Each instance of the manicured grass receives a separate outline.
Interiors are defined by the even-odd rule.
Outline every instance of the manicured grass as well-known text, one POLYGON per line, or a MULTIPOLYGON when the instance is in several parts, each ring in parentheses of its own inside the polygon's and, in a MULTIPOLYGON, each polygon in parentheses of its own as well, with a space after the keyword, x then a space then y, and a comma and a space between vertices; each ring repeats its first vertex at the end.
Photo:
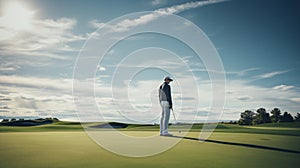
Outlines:
MULTIPOLYGON (((283 151, 279 151, 274 149, 287 149, 300 151, 299 143, 300 137, 296 136, 270 135, 259 134, 231 133, 214 133, 210 138, 208 142, 200 142, 190 139, 184 139, 170 150, 154 156, 142 158, 132 158, 120 156, 106 151, 95 143, 81 130, 76 132, 20 132, 0 133, 0 150, 1 154, 0 159, 1 167, 89 167, 184 167, 241 167, 245 168, 249 167, 293 167, 298 164, 299 160, 300 154, 283 151), (257 144, 253 147, 242 146, 237 144, 257 144), (267 146, 275 148, 273 149, 261 149, 260 146, 267 146), (231 144, 223 144, 217 142, 234 142, 231 144)), ((197 132, 188 133, 188 137, 195 138, 199 137, 197 132)), ((138 136, 142 131, 127 131, 138 136)), ((149 131, 145 133, 153 133, 149 131)))
MULTIPOLYGON (((278 135, 287 135, 300 136, 300 122, 293 122, 291 123, 275 123, 265 124, 253 126, 243 126, 231 124, 219 124, 214 131, 215 132, 239 133, 265 134, 278 135)), ((48 124, 36 126, 28 126, 24 127, 16 126, 0 126, 0 132, 30 132, 59 131, 83 131, 81 124, 77 122, 73 122, 59 121, 61 122, 56 122, 52 124, 48 124)), ((159 131, 159 125, 145 125, 129 124, 128 127, 117 130, 124 131, 159 131)), ((171 126, 170 129, 174 131, 183 130, 181 131, 199 132, 201 131, 203 124, 196 124, 192 125, 179 125, 171 126)), ((92 126, 99 125, 107 123, 88 123, 84 125, 92 126)), ((101 129, 100 127, 95 129, 101 129)))
POLYGON ((282 122, 280 123, 270 123, 258 125, 255 126, 257 127, 275 127, 290 128, 300 128, 300 122, 282 122))
POLYGON ((41 125, 37 126, 0 126, 0 132, 35 132, 52 131, 82 131, 83 129, 80 123, 66 122, 55 122, 57 123, 41 125))
MULTIPOLYGON (((260 125, 256 126, 243 126, 227 124, 221 124, 223 125, 219 125, 215 131, 215 132, 219 132, 238 133, 242 133, 257 134, 261 134, 280 135, 285 135, 296 136, 300 136, 300 125, 294 125, 291 127, 274 126, 272 127, 264 127, 265 124, 260 125)), ((287 124, 289 124, 288 122, 287 124)))
MULTIPOLYGON (((0 126, 0 159, 1 167, 97 167, 206 167, 241 167, 245 168, 249 167, 294 167, 298 164, 300 157, 300 134, 299 123, 286 123, 268 124, 256 126, 243 126, 227 124, 219 124, 210 138, 205 142, 199 142, 198 138, 203 124, 197 124, 193 126, 190 133, 175 146, 167 151, 153 156, 141 158, 131 158, 117 155, 102 148, 89 138, 82 128, 80 123, 72 122, 54 122, 56 123, 29 127, 5 126, 0 126)), ((128 125, 128 127, 119 130, 128 135, 137 137, 157 134, 159 127, 146 125, 128 125)), ((179 136, 178 130, 185 131, 186 125, 177 125, 170 130, 179 136)), ((99 123, 88 123, 89 126, 99 125, 99 123)), ((173 137, 162 137, 165 138, 175 138, 173 137)))

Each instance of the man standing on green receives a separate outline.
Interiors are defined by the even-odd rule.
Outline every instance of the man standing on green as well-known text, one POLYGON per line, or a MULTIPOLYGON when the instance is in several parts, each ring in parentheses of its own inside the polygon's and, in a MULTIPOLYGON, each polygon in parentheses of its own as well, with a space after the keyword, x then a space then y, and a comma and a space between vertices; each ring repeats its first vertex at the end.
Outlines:
POLYGON ((160 135, 163 136, 171 136, 173 135, 168 132, 168 127, 170 115, 170 109, 172 109, 172 101, 171 92, 171 88, 169 84, 172 81, 174 81, 168 76, 164 78, 164 82, 159 88, 159 98, 162 109, 162 114, 160 124, 160 135))

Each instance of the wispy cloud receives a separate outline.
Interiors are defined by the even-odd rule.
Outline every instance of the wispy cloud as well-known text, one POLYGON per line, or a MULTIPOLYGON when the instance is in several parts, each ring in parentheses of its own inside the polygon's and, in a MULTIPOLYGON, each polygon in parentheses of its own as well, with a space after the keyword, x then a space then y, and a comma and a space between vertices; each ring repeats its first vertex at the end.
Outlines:
POLYGON ((190 2, 182 4, 169 7, 165 8, 163 8, 156 10, 158 12, 164 14, 173 14, 182 12, 186 10, 187 10, 204 6, 212 4, 214 4, 224 2, 229 0, 205 0, 207 1, 202 1, 190 2))
POLYGON ((28 76, 30 77, 11 75, 1 75, 0 78, 0 86, 3 85, 12 85, 17 87, 36 88, 45 88, 57 90, 61 91, 65 90, 70 92, 71 91, 72 83, 72 79, 54 79, 43 77, 45 78, 38 77, 28 76))
POLYGON ((248 74, 249 72, 258 70, 261 69, 256 67, 254 68, 250 68, 238 71, 226 71, 226 74, 231 75, 244 76, 248 74))
POLYGON ((271 78, 278 75, 284 74, 290 71, 291 70, 285 70, 283 71, 277 71, 261 74, 254 77, 254 78, 258 80, 259 79, 264 79, 271 78))
POLYGON ((77 49, 70 47, 69 43, 83 40, 86 39, 82 36, 72 33, 73 28, 76 26, 77 22, 75 19, 69 18, 50 19, 40 20, 36 19, 31 21, 31 25, 30 29, 22 30, 14 30, 8 27, 6 23, 0 17, 0 30, 1 34, 0 43, 0 55, 16 55, 48 57, 60 59, 65 59, 62 53, 66 54, 66 52, 78 51, 77 49))
POLYGON ((252 99, 250 96, 246 95, 242 96, 238 96, 237 99, 238 100, 242 101, 246 101, 252 99))
POLYGON ((16 63, 8 62, 7 62, 3 60, 0 58, 0 71, 3 72, 13 72, 20 68, 20 66, 15 64, 16 63))
POLYGON ((276 86, 274 86, 273 89, 278 90, 280 90, 284 91, 294 88, 294 86, 280 85, 276 86))
POLYGON ((227 75, 231 75, 240 76, 238 77, 244 76, 248 74, 250 73, 248 72, 254 71, 259 69, 261 68, 251 68, 238 71, 226 71, 222 72, 220 71, 210 70, 206 68, 202 65, 198 65, 197 68, 190 69, 192 70, 190 71, 197 72, 206 72, 219 73, 223 74, 224 73, 227 75), (199 67, 201 68, 198 68, 199 67))
POLYGON ((102 27, 106 24, 105 23, 95 19, 92 20, 88 22, 90 23, 88 23, 91 28, 96 28, 97 29, 102 27))
POLYGON ((229 0, 205 0, 207 1, 202 1, 190 2, 178 5, 170 6, 172 7, 161 8, 154 11, 154 13, 147 14, 143 15, 136 19, 127 19, 120 22, 115 26, 114 26, 111 28, 115 31, 125 31, 134 26, 141 25, 145 24, 161 16, 171 14, 175 14, 191 9, 209 5, 224 2, 229 0))
POLYGON ((289 100, 296 102, 296 103, 300 103, 300 98, 298 97, 296 98, 292 98, 289 100))
POLYGON ((158 6, 159 5, 166 4, 167 2, 167 0, 154 0, 150 3, 154 6, 158 6))

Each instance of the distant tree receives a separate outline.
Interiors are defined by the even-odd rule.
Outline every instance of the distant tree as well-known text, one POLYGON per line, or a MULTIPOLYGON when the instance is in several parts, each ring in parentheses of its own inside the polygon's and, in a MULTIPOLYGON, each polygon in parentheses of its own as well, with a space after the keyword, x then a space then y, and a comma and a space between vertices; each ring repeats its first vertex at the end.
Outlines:
POLYGON ((295 121, 300 122, 300 113, 296 113, 298 114, 295 116, 295 121))
POLYGON ((20 118, 19 121, 24 121, 24 118, 20 118))
POLYGON ((9 122, 9 119, 4 119, 0 122, 9 122))
POLYGON ((287 112, 283 112, 285 113, 280 117, 280 122, 293 122, 294 120, 291 114, 287 112))
POLYGON ((280 109, 276 108, 274 108, 271 112, 272 116, 271 117, 272 122, 276 123, 279 122, 281 113, 280 109))
POLYGON ((12 122, 17 121, 15 120, 17 119, 13 118, 9 121, 12 122))
POLYGON ((255 125, 261 124, 260 120, 261 121, 259 118, 259 116, 258 118, 256 113, 253 117, 252 123, 250 124, 255 125))
POLYGON ((241 113, 241 118, 238 123, 241 125, 251 125, 253 120, 253 117, 255 113, 249 110, 245 110, 247 111, 241 113))
POLYGON ((253 124, 258 124, 271 123, 271 119, 269 113, 268 114, 264 108, 259 108, 257 111, 257 113, 254 117, 253 122, 253 124))

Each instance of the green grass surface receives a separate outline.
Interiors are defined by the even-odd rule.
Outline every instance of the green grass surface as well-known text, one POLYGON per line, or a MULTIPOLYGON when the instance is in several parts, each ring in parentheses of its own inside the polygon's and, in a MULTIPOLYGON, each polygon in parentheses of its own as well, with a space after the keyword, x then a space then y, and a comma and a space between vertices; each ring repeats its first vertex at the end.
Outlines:
POLYGON ((279 123, 270 123, 258 125, 254 126, 257 127, 277 127, 290 128, 294 128, 292 127, 296 128, 300 128, 300 122, 283 122, 279 123))
MULTIPOLYGON (((297 167, 300 157, 300 153, 293 153, 293 151, 300 151, 300 147, 299 124, 289 125, 273 125, 272 129, 266 129, 271 126, 247 127, 225 124, 219 125, 207 142, 201 142, 197 141, 199 134, 200 125, 196 126, 187 136, 187 138, 182 140, 175 146, 169 150, 160 154, 154 156, 141 158, 132 158, 120 156, 107 151, 99 146, 88 137, 78 124, 61 122, 48 125, 29 127, 0 127, 0 159, 1 167, 87 167, 188 167, 241 167, 245 168, 249 167, 297 167)), ((152 134, 157 133, 156 128, 132 126, 122 130, 127 134, 138 136, 142 134, 152 134)))
POLYGON ((76 122, 68 122, 65 121, 61 122, 57 122, 50 124, 41 125, 35 126, 0 126, 0 132, 34 132, 53 131, 82 131, 83 129, 80 123, 76 122))

